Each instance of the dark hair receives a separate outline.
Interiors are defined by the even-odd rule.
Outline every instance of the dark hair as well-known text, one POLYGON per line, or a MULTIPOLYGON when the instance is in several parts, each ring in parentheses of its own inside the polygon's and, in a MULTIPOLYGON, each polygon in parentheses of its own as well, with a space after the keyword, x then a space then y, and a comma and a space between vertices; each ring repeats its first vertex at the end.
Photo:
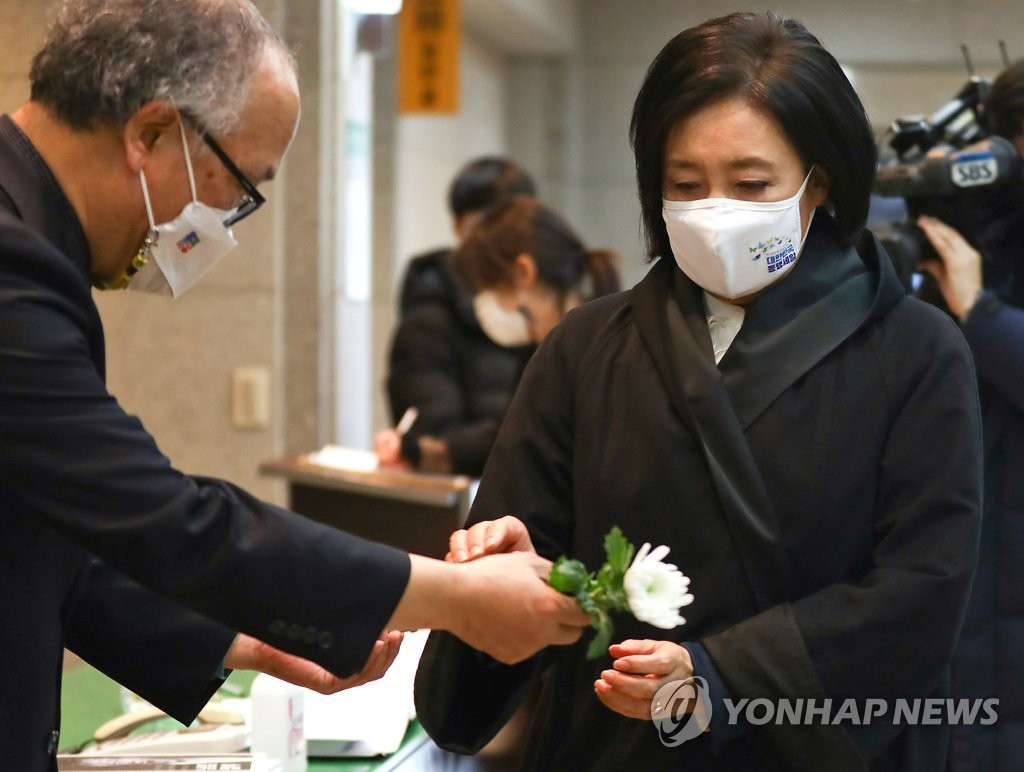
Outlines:
POLYGON ((451 183, 448 199, 450 212, 456 219, 469 212, 484 210, 509 196, 518 195, 535 196, 536 192, 533 180, 520 166, 509 160, 498 157, 483 157, 470 162, 463 167, 451 183))
POLYGON ((620 285, 616 265, 618 256, 611 250, 588 250, 564 220, 537 200, 527 196, 514 196, 500 202, 488 210, 455 255, 455 270, 476 290, 510 285, 513 280, 515 259, 522 254, 529 254, 536 263, 539 281, 563 295, 578 290, 588 299, 618 291, 620 285))
POLYGON ((291 60, 283 42, 249 0, 220 0, 66 0, 58 11, 41 50, 34 56, 30 72, 31 99, 47 107, 58 119, 75 129, 88 130, 99 124, 121 127, 145 102, 165 99, 196 119, 205 129, 219 134, 235 129, 248 97, 248 84, 268 46, 278 49, 287 61, 291 60))
POLYGON ((629 133, 635 159, 644 233, 650 257, 672 254, 662 216, 662 179, 667 137, 676 124, 700 109, 726 98, 737 97, 774 119, 808 168, 812 165, 828 174, 830 205, 842 236, 849 245, 855 241, 866 220, 877 155, 871 127, 859 98, 836 60, 801 23, 772 14, 737 13, 708 21, 674 36, 651 63, 635 102, 629 133))
POLYGON ((1024 59, 1020 59, 1005 69, 995 80, 984 104, 984 111, 988 127, 995 134, 1011 139, 1024 135, 1024 59))

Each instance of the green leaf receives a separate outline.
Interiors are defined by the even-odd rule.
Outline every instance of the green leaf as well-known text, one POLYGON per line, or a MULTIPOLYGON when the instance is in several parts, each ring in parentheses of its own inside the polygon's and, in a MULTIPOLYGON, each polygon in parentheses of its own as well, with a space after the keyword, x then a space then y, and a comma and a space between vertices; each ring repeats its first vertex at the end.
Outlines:
POLYGON ((590 576, 582 562, 562 556, 553 565, 549 577, 548 584, 559 592, 570 595, 575 595, 586 587, 590 576))
POLYGON ((605 537, 604 546, 608 564, 617 572, 623 575, 629 566, 633 556, 633 545, 626 540, 618 526, 614 526, 605 537))

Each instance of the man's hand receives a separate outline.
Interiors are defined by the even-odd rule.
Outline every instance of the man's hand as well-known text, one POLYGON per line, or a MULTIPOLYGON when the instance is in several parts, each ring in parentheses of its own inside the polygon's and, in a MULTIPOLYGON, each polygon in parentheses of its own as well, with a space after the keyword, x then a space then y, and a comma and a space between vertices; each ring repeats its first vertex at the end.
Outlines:
POLYGON ((590 617, 580 609, 575 599, 556 591, 547 584, 551 563, 531 552, 515 552, 507 554, 490 555, 453 567, 463 574, 462 581, 468 594, 457 609, 456 622, 451 631, 467 643, 506 664, 514 664, 526 659, 549 645, 567 645, 576 642, 590 623, 590 617))
POLYGON ((689 653, 684 647, 669 641, 639 640, 628 640, 608 648, 614 660, 612 669, 603 671, 594 686, 596 695, 610 709, 627 717, 651 721, 652 701, 660 688, 671 681, 685 680, 693 676, 692 662, 689 653))
POLYGON ((965 321, 973 306, 982 287, 981 256, 955 229, 932 217, 922 216, 916 221, 940 257, 940 261, 933 260, 922 262, 921 267, 935 278, 949 308, 961 322, 965 321))
POLYGON ((449 631, 470 645, 507 664, 521 662, 547 646, 573 644, 590 624, 590 617, 581 611, 575 599, 560 594, 547 584, 551 563, 530 552, 513 552, 508 554, 490 555, 467 562, 454 564, 410 554, 411 576, 405 591, 389 622, 389 627, 404 629, 432 628, 449 631))
POLYGON ((485 555, 512 552, 535 552, 529 533, 524 523, 516 517, 510 515, 491 521, 484 521, 476 524, 469 528, 456 531, 450 536, 449 551, 444 558, 447 562, 462 563, 485 555))
POLYGON ((360 672, 346 678, 337 677, 319 665, 277 649, 248 635, 237 634, 225 657, 225 668, 260 671, 296 685, 311 689, 322 694, 331 694, 375 680, 383 676, 393 662, 399 651, 403 636, 401 632, 391 631, 382 634, 376 642, 366 663, 360 672))

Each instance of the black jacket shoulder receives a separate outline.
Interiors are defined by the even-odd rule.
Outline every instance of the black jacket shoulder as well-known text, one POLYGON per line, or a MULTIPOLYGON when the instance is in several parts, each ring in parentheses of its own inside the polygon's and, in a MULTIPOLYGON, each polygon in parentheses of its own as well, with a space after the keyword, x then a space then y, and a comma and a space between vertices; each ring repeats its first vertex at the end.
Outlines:
POLYGON ((451 249, 443 248, 421 254, 410 259, 401 283, 399 298, 399 313, 403 316, 416 306, 427 303, 437 303, 454 306, 458 304, 460 295, 467 292, 455 278, 452 261, 453 253, 451 249))

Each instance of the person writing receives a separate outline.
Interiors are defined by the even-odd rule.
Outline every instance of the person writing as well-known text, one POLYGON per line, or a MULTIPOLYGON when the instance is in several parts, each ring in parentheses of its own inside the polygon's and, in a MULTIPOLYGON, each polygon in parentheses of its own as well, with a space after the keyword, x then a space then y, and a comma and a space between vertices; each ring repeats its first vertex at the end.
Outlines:
MULTIPOLYGON (((374 439, 379 462, 386 467, 406 467, 428 472, 447 472, 479 477, 518 379, 535 346, 527 342, 491 338, 475 315, 473 294, 453 268, 455 249, 443 248, 413 257, 406 268, 399 291, 399 320, 388 354, 387 396, 396 427, 378 433, 374 439), (417 419, 405 432, 397 430, 409 409, 416 410, 417 419)), ((509 195, 536 195, 535 183, 527 172, 510 159, 486 155, 466 163, 449 185, 448 205, 457 242, 463 245, 486 210, 509 195)))
POLYGON ((597 661, 583 656, 588 639, 507 667, 445 633, 432 633, 416 676, 417 715, 436 743, 453 750, 473 753, 499 729, 534 679, 543 678, 543 690, 526 746, 524 768, 535 770, 939 769, 944 765, 948 727, 876 722, 731 722, 723 700, 823 701, 943 697, 975 565, 981 502, 980 418, 970 354, 956 325, 934 308, 906 295, 878 242, 860 240, 875 166, 875 142, 862 105, 840 66, 803 24, 771 14, 731 14, 684 31, 667 43, 650 66, 635 101, 631 129, 642 215, 650 255, 660 258, 635 288, 576 308, 545 340, 526 370, 481 482, 467 529, 452 536, 450 560, 467 564, 498 551, 575 557, 594 570, 604 561, 603 537, 616 525, 633 544, 668 545, 670 560, 692 579, 685 624, 669 632, 625 616, 616 619, 617 642, 597 661), (658 688, 693 677, 706 683, 711 720, 684 744, 665 743, 651 717, 658 688))
MULTIPOLYGON (((455 273, 469 289, 475 317, 488 338, 510 348, 532 348, 552 330, 568 311, 586 301, 618 290, 617 255, 609 250, 588 249, 560 216, 532 196, 512 196, 488 209, 453 257, 455 273)), ((446 436, 420 435, 419 442, 424 451, 420 468, 426 471, 457 473, 464 468, 458 462, 459 453, 446 436)), ((490 423, 490 432, 496 436, 502 415, 497 415, 490 423)), ((476 475, 483 469, 482 461, 476 475)))
MULTIPOLYGON (((1000 213, 981 212, 978 220, 990 224, 976 229, 973 246, 954 228, 931 216, 917 219, 938 257, 920 264, 935 280, 945 305, 960 324, 974 357, 983 409, 985 504, 978 570, 952 669, 952 692, 957 697, 999 699, 1000 720, 991 726, 963 725, 953 726, 948 769, 952 770, 1016 770, 1024 750, 1019 728, 1024 722, 1024 710, 1016 698, 1020 682, 1014 666, 1024 654, 1024 631, 1024 608, 1024 593, 1018 572, 1024 560, 1024 531, 1020 525, 1024 508, 1024 368, 1024 182, 998 190, 1000 213)), ((990 131, 1011 141, 1024 154, 1024 60, 1018 60, 999 74, 985 100, 983 116, 990 131)))
POLYGON ((264 199, 256 187, 273 177, 293 136, 300 109, 294 63, 280 39, 248 0, 67 0, 32 63, 30 100, 0 122, 0 587, 0 649, 9 665, 0 672, 0 755, 6 768, 27 772, 54 770, 59 736, 59 690, 63 645, 185 723, 191 720, 224 678, 223 668, 252 667, 330 692, 381 674, 397 651, 398 635, 384 631, 434 627, 448 629, 506 662, 521 660, 550 643, 569 643, 578 638, 587 618, 543 582, 546 561, 529 556, 494 556, 473 569, 410 555, 336 531, 259 500, 224 481, 192 477, 175 470, 137 419, 125 413, 104 385, 104 333, 89 285, 180 295, 235 243, 229 226, 256 211, 264 199))

